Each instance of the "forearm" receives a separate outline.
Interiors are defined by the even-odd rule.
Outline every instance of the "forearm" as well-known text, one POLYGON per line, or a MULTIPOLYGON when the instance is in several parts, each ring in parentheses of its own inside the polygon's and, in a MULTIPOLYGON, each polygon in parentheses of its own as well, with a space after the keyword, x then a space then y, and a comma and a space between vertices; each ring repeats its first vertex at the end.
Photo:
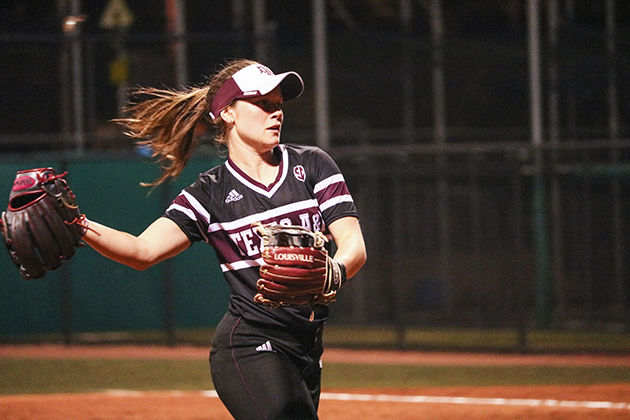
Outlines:
POLYGON ((338 249, 334 256, 335 260, 340 262, 345 266, 347 279, 353 277, 365 263, 367 258, 366 254, 365 245, 362 237, 353 236, 346 239, 343 244, 338 246, 338 249))
POLYGON ((83 238, 85 242, 102 255, 115 261, 139 270, 142 270, 151 265, 145 256, 146 252, 142 252, 142 241, 137 237, 131 234, 111 228, 96 222, 90 220, 89 228, 83 238))
POLYGON ((143 270, 163 260, 179 253, 189 245, 188 239, 177 227, 173 222, 160 218, 151 225, 139 236, 135 236, 129 233, 111 228, 99 223, 89 220, 89 227, 82 239, 99 253, 110 259, 138 270, 143 270))
POLYGON ((335 260, 342 263, 345 266, 347 279, 353 277, 365 263, 367 259, 367 255, 366 248, 363 236, 357 219, 353 218, 346 218, 335 222, 330 227, 337 246, 337 250, 334 256, 335 260))

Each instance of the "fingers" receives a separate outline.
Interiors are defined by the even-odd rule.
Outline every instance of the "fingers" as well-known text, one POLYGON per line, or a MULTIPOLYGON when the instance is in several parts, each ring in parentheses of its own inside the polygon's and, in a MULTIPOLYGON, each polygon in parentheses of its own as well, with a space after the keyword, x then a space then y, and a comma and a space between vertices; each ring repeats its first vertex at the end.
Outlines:
POLYGON ((286 283, 315 283, 322 286, 326 278, 326 274, 327 270, 325 266, 320 268, 308 269, 306 268, 286 266, 270 265, 264 264, 260 269, 260 276, 264 279, 286 283))

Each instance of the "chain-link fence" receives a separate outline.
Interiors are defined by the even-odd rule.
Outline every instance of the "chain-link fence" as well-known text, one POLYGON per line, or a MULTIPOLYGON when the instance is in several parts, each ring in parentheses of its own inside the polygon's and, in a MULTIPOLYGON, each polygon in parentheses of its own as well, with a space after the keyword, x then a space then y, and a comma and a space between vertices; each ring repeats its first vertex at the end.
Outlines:
MULTIPOLYGON (((316 9, 324 3, 329 130, 331 140, 327 150, 338 160, 357 203, 368 247, 369 262, 337 304, 332 321, 364 324, 477 326, 482 327, 629 327, 630 277, 628 266, 630 147, 628 120, 630 113, 629 5, 619 1, 547 1, 466 2, 430 1, 227 2, 210 10, 205 2, 165 2, 164 4, 185 4, 188 27, 174 31, 166 9, 143 14, 140 7, 129 1, 136 20, 132 28, 104 29, 97 24, 104 7, 86 3, 80 32, 62 32, 51 23, 48 31, 7 30, 0 37, 6 70, 2 74, 4 127, 0 135, 0 157, 5 160, 43 150, 67 152, 112 151, 134 153, 133 147, 109 121, 119 115, 128 88, 135 86, 177 87, 183 76, 188 84, 197 84, 228 57, 256 57, 277 71, 298 70, 307 84, 302 99, 287 104, 283 140, 318 145, 315 111, 318 105, 314 23, 316 9), (536 34, 539 87, 532 85, 532 34, 536 34), (538 88, 540 94, 534 108, 532 90, 538 88), (185 69, 175 66, 185 53, 185 69), (531 113, 537 113, 541 120, 534 126, 531 113)), ((199 154, 212 153, 211 141, 201 133, 199 154)), ((59 7, 55 14, 60 21, 69 13, 59 7)))

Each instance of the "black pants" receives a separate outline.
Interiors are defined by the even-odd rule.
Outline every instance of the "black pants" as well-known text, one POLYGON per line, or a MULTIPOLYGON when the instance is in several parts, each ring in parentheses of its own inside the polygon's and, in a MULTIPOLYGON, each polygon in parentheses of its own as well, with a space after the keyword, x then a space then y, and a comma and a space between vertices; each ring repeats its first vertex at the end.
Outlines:
POLYGON ((239 420, 316 419, 320 393, 321 371, 320 357, 323 351, 321 340, 322 329, 318 328, 307 334, 293 335, 284 330, 264 328, 246 321, 243 318, 227 313, 219 324, 214 337, 210 354, 211 373, 215 388, 220 398, 235 419, 239 420))

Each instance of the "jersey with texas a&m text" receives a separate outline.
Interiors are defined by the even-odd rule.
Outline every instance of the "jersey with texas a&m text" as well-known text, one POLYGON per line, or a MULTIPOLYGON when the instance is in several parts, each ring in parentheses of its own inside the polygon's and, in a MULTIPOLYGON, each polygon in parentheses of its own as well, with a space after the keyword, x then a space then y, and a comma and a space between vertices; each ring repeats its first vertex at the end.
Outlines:
POLYGON ((355 205, 343 177, 334 161, 323 151, 317 147, 282 144, 273 150, 279 165, 278 175, 273 183, 266 186, 249 177, 229 159, 224 163, 201 174, 193 184, 181 191, 164 214, 176 223, 192 242, 205 241, 214 247, 222 271, 231 289, 229 311, 248 320, 267 325, 281 325, 297 327, 323 323, 328 315, 328 307, 321 305, 304 308, 285 307, 270 309, 254 302, 261 258, 261 240, 255 232, 252 225, 256 222, 303 226, 313 231, 321 231, 328 235, 327 226, 341 217, 358 217, 355 205))

